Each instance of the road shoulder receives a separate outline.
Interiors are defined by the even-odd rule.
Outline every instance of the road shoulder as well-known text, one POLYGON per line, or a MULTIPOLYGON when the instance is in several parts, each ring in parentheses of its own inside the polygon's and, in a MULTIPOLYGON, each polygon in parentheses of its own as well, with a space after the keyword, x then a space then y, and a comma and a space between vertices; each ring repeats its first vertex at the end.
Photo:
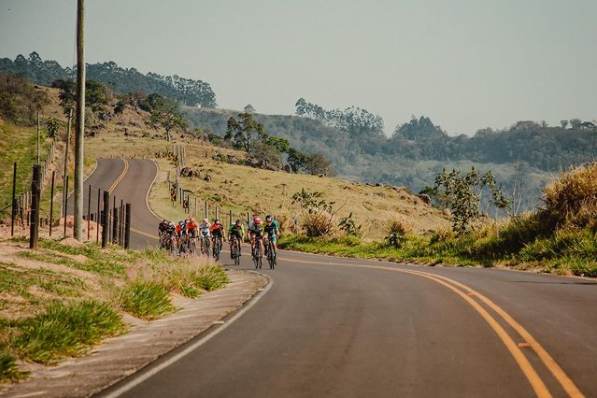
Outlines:
POLYGON ((181 310, 157 321, 138 323, 127 334, 107 340, 95 348, 86 357, 69 359, 57 366, 36 372, 29 381, 15 385, 0 395, 10 397, 38 396, 51 397, 80 397, 92 395, 114 384, 200 334, 232 312, 238 309, 268 283, 267 277, 251 272, 229 271, 228 276, 231 282, 223 289, 206 293, 199 299, 176 298, 173 303, 181 310))

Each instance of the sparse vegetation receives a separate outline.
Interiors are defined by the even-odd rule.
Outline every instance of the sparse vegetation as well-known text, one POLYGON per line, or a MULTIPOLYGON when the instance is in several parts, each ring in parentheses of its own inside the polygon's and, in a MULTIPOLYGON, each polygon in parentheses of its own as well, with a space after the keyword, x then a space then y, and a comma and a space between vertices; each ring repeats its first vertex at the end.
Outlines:
POLYGON ((43 313, 19 322, 10 346, 19 353, 19 356, 23 359, 46 364, 53 364, 63 357, 81 355, 91 346, 98 343, 104 338, 121 333, 124 328, 120 315, 106 303, 90 300, 76 302, 61 302, 48 305, 43 313))
POLYGON ((414 235, 399 222, 390 226, 388 236, 395 234, 397 245, 363 241, 353 237, 350 241, 336 238, 320 238, 292 235, 284 236, 279 245, 281 248, 354 257, 390 259, 397 261, 417 261, 433 264, 441 263, 449 265, 466 266, 476 265, 489 266, 505 266, 521 269, 535 269, 545 272, 597 277, 597 216, 594 210, 596 195, 594 180, 597 170, 597 162, 591 165, 580 167, 563 174, 558 181, 546 188, 544 195, 545 207, 536 212, 510 218, 507 222, 457 234, 449 230, 441 229, 423 236, 414 235))
POLYGON ((172 312, 174 308, 170 301, 168 291, 159 283, 148 281, 136 280, 127 285, 120 294, 119 300, 120 304, 124 310, 140 318, 149 320, 158 318, 165 314, 172 312))
POLYGON ((202 292, 216 290, 228 283, 228 276, 221 267, 205 263, 203 259, 174 259, 158 249, 150 249, 140 252, 126 251, 114 246, 106 250, 100 250, 97 244, 70 244, 49 239, 40 239, 38 251, 24 250, 27 240, 23 238, 16 238, 2 244, 21 247, 20 251, 13 247, 8 255, 3 253, 0 262, 0 290, 3 294, 0 303, 0 382, 15 382, 28 376, 19 369, 18 360, 37 362, 43 364, 54 364, 66 357, 83 355, 89 348, 107 337, 127 331, 121 317, 122 311, 146 320, 156 319, 175 310, 171 302, 171 294, 176 293, 191 297, 199 297, 202 292))

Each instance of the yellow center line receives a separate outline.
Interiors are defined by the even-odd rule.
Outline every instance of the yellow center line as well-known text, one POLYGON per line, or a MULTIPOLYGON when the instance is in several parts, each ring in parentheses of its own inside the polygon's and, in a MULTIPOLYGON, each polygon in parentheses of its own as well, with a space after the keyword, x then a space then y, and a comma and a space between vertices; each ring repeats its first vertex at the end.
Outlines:
MULTIPOLYGON (((584 397, 584 395, 567 375, 564 371, 542 346, 536 340, 530 333, 511 316, 505 311, 486 297, 467 286, 451 279, 437 275, 436 277, 450 282, 458 286, 475 295, 488 306, 501 316, 513 329, 517 331, 520 335, 537 354, 545 365, 558 381, 570 397, 584 397)), ((420 271, 412 271, 419 273, 425 273, 420 271)))
POLYGON ((128 171, 129 169, 129 164, 127 160, 126 159, 122 159, 124 163, 124 168, 123 170, 119 176, 108 190, 109 193, 112 193, 113 191, 120 182, 124 177, 128 171))
POLYGON ((131 231, 137 234, 141 235, 154 239, 159 240, 159 236, 147 233, 131 227, 131 231))
POLYGON ((281 261, 310 264, 316 264, 337 266, 379 269, 416 275, 433 280, 449 288, 466 300, 469 304, 473 306, 490 325, 502 340, 531 384, 537 395, 541 397, 551 396, 545 385, 518 346, 488 312, 471 297, 476 297, 497 313, 505 322, 513 328, 538 355, 541 360, 558 381, 570 397, 585 397, 574 383, 557 363, 529 332, 504 310, 486 297, 468 286, 449 278, 420 271, 402 269, 384 266, 340 263, 334 262, 327 263, 289 259, 281 259, 281 261), (464 289, 467 293, 457 290, 454 285, 464 289))

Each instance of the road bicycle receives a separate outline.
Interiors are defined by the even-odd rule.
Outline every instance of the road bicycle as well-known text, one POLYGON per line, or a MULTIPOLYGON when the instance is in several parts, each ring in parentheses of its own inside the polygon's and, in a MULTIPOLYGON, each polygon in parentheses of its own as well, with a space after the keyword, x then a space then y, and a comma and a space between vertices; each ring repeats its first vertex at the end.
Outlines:
POLYGON ((262 267, 262 255, 260 247, 260 241, 259 239, 255 239, 255 241, 252 256, 254 264, 256 269, 261 269, 262 267))
POLYGON ((188 237, 189 241, 188 247, 189 249, 189 253, 192 254, 196 253, 196 237, 191 235, 191 236, 188 237))
POLYGON ((232 238, 231 251, 231 256, 234 261, 235 266, 236 265, 240 265, 240 243, 238 238, 232 238))
POLYGON ((202 237, 201 246, 201 253, 209 257, 210 255, 210 250, 211 244, 210 237, 208 236, 204 236, 202 237))
POLYGON ((220 238, 215 238, 214 241, 213 256, 216 261, 219 261, 222 245, 222 239, 220 238))
POLYGON ((168 254, 172 255, 174 252, 174 246, 175 246, 174 242, 174 238, 172 234, 166 234, 165 236, 163 249, 164 248, 168 254))
POLYGON ((274 245, 270 238, 269 240, 268 238, 268 245, 266 251, 266 256, 271 270, 275 269, 277 254, 274 248, 274 245))

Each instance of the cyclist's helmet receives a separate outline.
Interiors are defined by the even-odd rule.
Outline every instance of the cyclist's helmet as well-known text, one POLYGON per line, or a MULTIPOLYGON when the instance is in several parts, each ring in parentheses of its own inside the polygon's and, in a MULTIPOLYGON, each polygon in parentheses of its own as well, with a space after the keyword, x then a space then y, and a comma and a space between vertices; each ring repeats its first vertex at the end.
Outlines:
POLYGON ((257 225, 260 225, 261 223, 262 222, 260 217, 256 216, 253 219, 253 223, 257 225))
POLYGON ((265 221, 266 219, 266 223, 268 223, 268 224, 272 222, 272 218, 271 215, 267 215, 265 221))
POLYGON ((235 223, 236 225, 237 226, 241 226, 242 222, 240 219, 237 219, 235 223))
POLYGON ((204 224, 208 224, 209 222, 208 218, 204 218, 203 222, 204 224))
POLYGON ((219 219, 215 219, 214 222, 216 225, 220 225, 220 223, 219 219))

